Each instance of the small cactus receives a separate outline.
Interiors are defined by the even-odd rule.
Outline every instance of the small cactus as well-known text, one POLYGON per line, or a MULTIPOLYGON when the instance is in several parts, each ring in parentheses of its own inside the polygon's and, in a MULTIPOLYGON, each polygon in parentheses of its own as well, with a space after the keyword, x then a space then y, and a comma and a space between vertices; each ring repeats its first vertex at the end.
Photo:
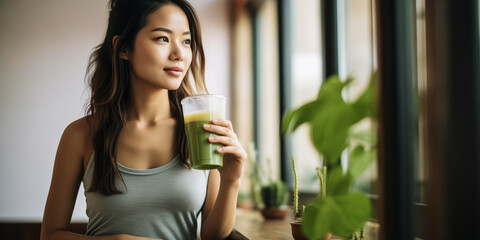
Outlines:
MULTIPOLYGON (((300 212, 299 214, 298 203, 298 185, 297 172, 295 163, 295 159, 292 155, 291 162, 292 160, 292 165, 294 177, 294 193, 293 191, 294 197, 294 205, 295 219, 299 220, 300 218, 301 220, 302 215, 300 212)), ((303 213, 303 211, 301 212, 303 213)))
MULTIPOLYGON (((293 200, 294 207, 295 219, 297 220, 301 220, 305 209, 304 205, 301 213, 299 212, 298 199, 298 183, 296 166, 295 162, 295 158, 292 156, 291 160, 294 177, 294 192, 293 190, 294 198, 294 202, 293 200)), ((327 167, 325 166, 321 168, 317 167, 316 169, 317 173, 317 176, 320 182, 320 196, 319 194, 320 201, 323 201, 326 197, 326 185, 327 167)))
POLYGON ((261 191, 262 198, 265 205, 265 208, 278 207, 279 207, 285 204, 287 197, 287 189, 283 182, 281 181, 273 181, 268 184, 269 185, 262 186, 261 191))
POLYGON ((328 167, 324 166, 321 168, 317 167, 317 175, 319 179, 320 183, 320 197, 319 195, 320 201, 323 201, 326 197, 326 190, 327 168, 328 167))

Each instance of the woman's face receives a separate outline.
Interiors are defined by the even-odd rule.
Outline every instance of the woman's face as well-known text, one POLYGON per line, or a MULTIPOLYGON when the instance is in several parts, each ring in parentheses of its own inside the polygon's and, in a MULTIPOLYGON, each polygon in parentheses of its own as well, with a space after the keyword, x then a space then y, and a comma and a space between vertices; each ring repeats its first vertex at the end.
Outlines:
POLYGON ((190 66, 192 60, 191 37, 188 19, 182 9, 172 4, 168 4, 161 7, 147 17, 147 25, 139 31, 136 37, 133 50, 127 53, 128 60, 131 62, 132 72, 132 81, 135 81, 163 89, 174 90, 179 87, 190 66))

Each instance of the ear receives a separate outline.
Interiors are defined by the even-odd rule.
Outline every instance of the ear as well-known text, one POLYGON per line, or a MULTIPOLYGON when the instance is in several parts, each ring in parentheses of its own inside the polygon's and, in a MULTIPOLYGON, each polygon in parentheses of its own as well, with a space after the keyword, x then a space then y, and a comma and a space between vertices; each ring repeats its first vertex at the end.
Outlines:
MULTIPOLYGON (((120 52, 120 58, 124 60, 128 60, 128 53, 126 49, 122 49, 120 52)), ((112 43, 115 50, 117 47, 118 41, 120 38, 120 36, 119 35, 115 35, 112 40, 112 43)))
POLYGON ((124 60, 129 60, 128 55, 128 51, 124 49, 123 48, 120 52, 120 58, 124 60))

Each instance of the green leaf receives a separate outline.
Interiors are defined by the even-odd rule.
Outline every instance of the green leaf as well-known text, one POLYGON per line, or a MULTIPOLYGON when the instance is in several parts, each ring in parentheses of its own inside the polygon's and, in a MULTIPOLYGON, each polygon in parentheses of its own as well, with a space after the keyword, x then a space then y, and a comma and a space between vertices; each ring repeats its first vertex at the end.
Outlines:
POLYGON ((345 102, 342 96, 342 89, 352 81, 349 79, 344 82, 340 81, 339 77, 335 75, 330 77, 325 81, 320 89, 316 100, 307 103, 296 109, 289 111, 285 114, 282 122, 281 131, 282 134, 296 130, 301 124, 310 123, 310 138, 315 148, 327 161, 327 166, 337 165, 341 154, 348 145, 349 131, 352 125, 366 117, 371 115, 373 107, 372 103, 375 98, 375 74, 372 74, 369 86, 359 98, 352 105, 345 102))
POLYGON ((377 114, 377 106, 373 103, 376 103, 377 96, 376 83, 376 75, 377 74, 373 73, 370 77, 369 84, 362 94, 352 105, 354 110, 355 110, 356 116, 359 120, 370 116, 376 118, 377 114))
POLYGON ((298 127, 304 123, 312 121, 315 115, 317 107, 318 109, 322 103, 319 101, 313 101, 307 103, 296 109, 290 110, 286 112, 283 118, 281 125, 281 134, 283 134, 295 131, 298 127))
POLYGON ((330 196, 346 194, 348 193, 353 182, 353 178, 352 177, 349 173, 343 174, 342 168, 339 166, 332 168, 328 171, 327 178, 327 182, 326 186, 327 192, 327 196, 330 196))
POLYGON ((342 83, 338 77, 339 76, 332 76, 321 87, 317 100, 324 104, 317 106, 316 113, 310 122, 311 126, 311 139, 313 144, 318 152, 326 157, 328 165, 336 165, 342 152, 348 145, 347 140, 349 129, 353 124, 359 121, 358 115, 352 107, 352 105, 346 103, 342 96, 342 89, 352 81, 350 79, 342 83))
POLYGON ((364 147, 360 145, 358 146, 357 146, 351 151, 350 156, 350 160, 349 165, 348 172, 350 172, 354 179, 361 175, 373 160, 376 155, 376 151, 374 150, 366 151, 364 147))
POLYGON ((370 217, 371 213, 371 209, 370 200, 362 193, 351 193, 344 195, 334 196, 336 213, 339 215, 338 222, 332 221, 332 233, 341 236, 346 236, 354 232, 363 227, 365 223, 370 217))
POLYGON ((342 82, 339 77, 338 75, 332 75, 326 79, 322 85, 317 96, 317 99, 328 99, 331 101, 342 101, 343 103, 343 99, 341 93, 344 87, 350 83, 352 79, 347 79, 346 81, 342 82))
POLYGON ((343 102, 328 101, 328 105, 326 104, 323 108, 318 110, 317 114, 311 123, 311 140, 316 149, 327 158, 328 165, 334 165, 338 163, 341 153, 347 146, 347 140, 349 129, 352 124, 352 117, 350 109, 350 106, 343 102))
POLYGON ((327 162, 327 166, 336 165, 340 160, 340 156, 342 152, 347 146, 346 140, 347 136, 346 132, 342 130, 339 130, 333 133, 329 133, 329 129, 322 126, 322 125, 319 124, 311 126, 311 132, 310 134, 312 143, 318 152, 324 156, 327 162))
POLYGON ((324 237, 326 233, 330 232, 335 235, 345 237, 350 234, 363 227, 365 223, 369 218, 371 213, 371 208, 369 200, 363 193, 351 193, 335 196, 329 196, 322 202, 318 202, 318 201, 308 204, 305 210, 302 227, 304 234, 310 239, 320 239, 324 237))
POLYGON ((289 132, 290 128, 292 128, 291 125, 293 125, 293 118, 296 117, 295 110, 297 109, 293 109, 286 111, 283 117, 282 116, 281 129, 280 131, 282 135, 288 132, 289 132))
POLYGON ((334 213, 327 207, 326 209, 324 204, 320 203, 310 203, 305 207, 303 216, 302 221, 303 221, 302 226, 302 230, 305 235, 310 239, 320 239, 324 236, 331 230, 329 222, 330 222, 329 216, 330 218, 334 213))

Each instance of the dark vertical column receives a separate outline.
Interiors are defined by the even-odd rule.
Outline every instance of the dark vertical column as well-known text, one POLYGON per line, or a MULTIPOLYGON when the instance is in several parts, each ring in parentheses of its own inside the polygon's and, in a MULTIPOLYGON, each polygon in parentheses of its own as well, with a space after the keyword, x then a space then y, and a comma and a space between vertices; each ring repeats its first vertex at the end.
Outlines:
POLYGON ((396 240, 414 239, 413 220, 413 162, 416 157, 417 122, 413 100, 417 97, 414 83, 415 77, 413 65, 414 61, 414 40, 412 34, 415 30, 413 23, 414 19, 412 1, 398 0, 376 0, 377 12, 377 30, 379 97, 379 167, 380 189, 379 218, 381 222, 381 239, 396 240))
POLYGON ((460 4, 455 1, 449 1, 447 10, 448 22, 447 28, 448 34, 447 48, 448 54, 447 92, 449 101, 447 106, 448 112, 448 122, 446 139, 448 140, 448 146, 446 154, 447 199, 448 203, 447 212, 448 225, 447 239, 466 238, 471 236, 480 237, 480 127, 479 117, 480 109, 479 97, 480 93, 479 57, 478 0, 466 0, 460 4))
POLYGON ((446 165, 445 160, 446 139, 447 113, 446 105, 448 101, 446 93, 446 87, 447 53, 444 48, 447 46, 446 39, 446 0, 425 0, 426 28, 427 66, 427 88, 426 105, 425 109, 426 113, 425 137, 426 152, 425 150, 426 169, 428 169, 428 177, 426 187, 426 201, 427 207, 425 219, 426 233, 426 239, 444 240, 449 239, 445 236, 446 204, 445 193, 444 188, 446 181, 444 174, 446 165))
POLYGON ((336 0, 322 0, 321 3, 322 35, 323 45, 323 80, 330 76, 338 73, 339 68, 338 57, 338 28, 337 9, 336 0))
MULTIPOLYGON (((293 33, 292 28, 292 5, 291 0, 280 0, 277 2, 278 14, 278 28, 279 50, 279 61, 280 95, 280 119, 282 119, 286 111, 292 108, 292 78, 291 80, 292 72, 292 37, 293 33)), ((293 186, 293 177, 291 165, 289 160, 293 153, 292 150, 292 144, 289 136, 281 136, 280 151, 281 161, 280 163, 281 179, 286 182, 289 186, 293 186)))
POLYGON ((428 129, 430 142, 428 146, 428 159, 427 164, 431 177, 428 182, 427 199, 430 210, 427 217, 433 221, 428 223, 427 234, 430 239, 459 239, 478 238, 480 234, 480 110, 480 65, 478 0, 467 0, 460 3, 455 1, 441 0, 426 0, 427 28, 428 64, 428 102, 427 109, 429 114, 428 129))

